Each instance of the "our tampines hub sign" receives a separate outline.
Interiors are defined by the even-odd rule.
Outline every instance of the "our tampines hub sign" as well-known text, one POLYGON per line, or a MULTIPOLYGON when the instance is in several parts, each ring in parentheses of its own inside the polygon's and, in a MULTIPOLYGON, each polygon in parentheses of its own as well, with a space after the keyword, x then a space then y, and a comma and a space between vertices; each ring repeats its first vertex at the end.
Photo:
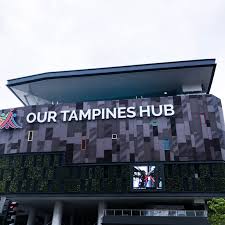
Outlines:
POLYGON ((171 103, 157 106, 151 105, 136 107, 132 106, 128 107, 102 108, 98 109, 76 110, 61 110, 58 114, 56 111, 38 112, 36 113, 32 112, 26 115, 26 119, 27 123, 35 123, 56 122, 60 119, 64 122, 77 121, 103 119, 101 120, 114 119, 124 119, 129 118, 142 117, 146 116, 149 117, 172 116, 175 114, 174 107, 171 103))

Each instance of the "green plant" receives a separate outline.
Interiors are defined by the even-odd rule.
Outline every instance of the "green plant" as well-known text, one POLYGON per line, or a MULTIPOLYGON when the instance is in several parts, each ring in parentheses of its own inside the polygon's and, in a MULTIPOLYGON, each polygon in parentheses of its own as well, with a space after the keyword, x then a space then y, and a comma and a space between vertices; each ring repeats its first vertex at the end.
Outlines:
POLYGON ((225 199, 221 198, 213 198, 213 199, 207 202, 209 210, 209 222, 213 225, 224 225, 225 223, 225 199))

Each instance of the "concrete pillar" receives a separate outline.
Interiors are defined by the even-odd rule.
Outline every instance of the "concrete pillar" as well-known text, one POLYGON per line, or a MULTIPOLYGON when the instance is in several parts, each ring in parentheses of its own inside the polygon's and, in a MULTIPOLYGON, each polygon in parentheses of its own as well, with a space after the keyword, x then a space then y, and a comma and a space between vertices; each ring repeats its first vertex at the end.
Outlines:
POLYGON ((34 225, 35 223, 35 209, 34 208, 30 208, 29 211, 28 220, 27 221, 27 225, 34 225))
POLYGON ((52 225, 61 225, 62 217, 63 210, 63 206, 62 202, 58 201, 56 202, 55 202, 53 214, 52 221, 52 225))
POLYGON ((99 202, 98 207, 98 218, 97 225, 101 225, 102 224, 102 220, 104 215, 104 210, 106 207, 106 206, 105 202, 99 202))
POLYGON ((50 222, 50 215, 46 214, 44 218, 44 225, 48 225, 46 224, 50 222))
POLYGON ((74 215, 71 215, 70 218, 70 225, 73 225, 74 221, 74 215))

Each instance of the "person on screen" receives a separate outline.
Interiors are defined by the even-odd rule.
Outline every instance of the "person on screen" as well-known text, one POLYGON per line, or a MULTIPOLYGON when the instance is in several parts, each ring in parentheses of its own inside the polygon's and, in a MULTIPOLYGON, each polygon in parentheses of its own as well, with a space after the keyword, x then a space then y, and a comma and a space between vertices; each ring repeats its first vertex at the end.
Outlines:
POLYGON ((148 177, 147 182, 147 183, 146 187, 151 188, 155 188, 155 182, 154 173, 150 172, 147 177, 148 177))
POLYGON ((147 179, 146 176, 147 178, 146 173, 145 171, 141 171, 140 170, 141 174, 139 178, 139 188, 146 188, 147 182, 148 177, 147 179))

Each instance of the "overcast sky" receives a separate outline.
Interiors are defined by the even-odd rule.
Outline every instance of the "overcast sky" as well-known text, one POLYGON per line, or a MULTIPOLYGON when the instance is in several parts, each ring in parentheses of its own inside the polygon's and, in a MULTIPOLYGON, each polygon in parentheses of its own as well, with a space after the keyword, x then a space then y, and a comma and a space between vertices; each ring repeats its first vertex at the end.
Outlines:
POLYGON ((217 67, 212 86, 211 93, 221 98, 225 108, 225 0, 158 0, 154 1, 148 0, 64 0, 0 0, 0 109, 22 106, 20 102, 5 86, 8 79, 40 73, 61 70, 70 70, 114 66, 197 59, 216 58, 217 67))

